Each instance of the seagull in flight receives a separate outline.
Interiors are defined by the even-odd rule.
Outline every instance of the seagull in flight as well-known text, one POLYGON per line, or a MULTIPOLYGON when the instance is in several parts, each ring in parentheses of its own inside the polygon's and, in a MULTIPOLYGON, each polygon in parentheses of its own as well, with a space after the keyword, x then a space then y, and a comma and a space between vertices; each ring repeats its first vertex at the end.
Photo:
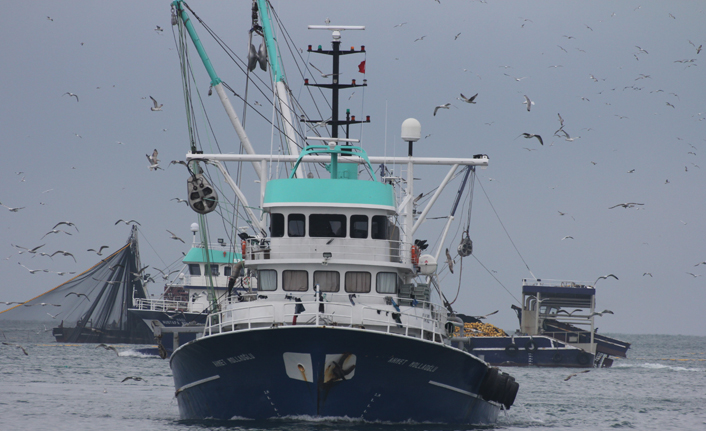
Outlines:
POLYGON ((2 342, 3 345, 13 346, 18 348, 22 350, 23 353, 27 356, 29 356, 25 348, 20 345, 7 342, 2 342))
POLYGON ((157 149, 155 149, 152 154, 153 155, 146 154, 147 159, 150 164, 149 169, 152 170, 162 169, 159 165, 158 153, 157 149))
POLYGON ((62 95, 69 95, 71 97, 75 97, 77 101, 78 102, 79 102, 79 98, 78 95, 75 94, 70 92, 67 92, 62 95))
MULTIPOLYGON (((320 73, 323 78, 328 78, 328 77, 336 75, 336 74, 330 73, 332 74, 326 74, 319 69, 311 63, 309 63, 312 67, 320 73)), ((340 74, 340 73, 338 74, 339 76, 340 74)))
MULTIPOLYGON (((43 244, 39 246, 34 247, 33 249, 29 249, 24 247, 12 244, 11 245, 13 246, 27 251, 28 253, 35 254, 39 248, 43 247, 46 244, 43 244)), ((20 254, 22 253, 24 252, 20 252, 20 254)))
POLYGON ((573 236, 565 236, 560 240, 570 239, 574 239, 573 236))
POLYGON ((526 77, 522 77, 518 78, 505 73, 504 74, 504 75, 512 78, 516 81, 518 81, 518 82, 522 80, 528 78, 526 77))
POLYGON ((438 110, 441 109, 450 109, 451 103, 447 103, 445 104, 436 106, 433 113, 434 117, 436 115, 438 110))
POLYGON ((527 95, 524 95, 525 101, 522 103, 527 105, 527 111, 529 112, 532 105, 536 104, 532 101, 530 99, 527 95))
POLYGON ((58 223, 51 229, 57 229, 55 228, 61 225, 73 226, 77 231, 78 233, 78 230, 74 223, 73 223, 69 221, 63 221, 58 223))
POLYGON ((446 250, 446 255, 448 267, 451 274, 453 274, 453 268, 454 262, 449 252, 448 247, 446 250))
POLYGON ((141 224, 135 220, 132 220, 126 221, 122 219, 119 219, 119 220, 115 222, 115 226, 116 225, 121 222, 126 223, 124 224, 128 225, 131 223, 137 224, 137 225, 141 226, 141 224))
POLYGON ((174 233, 168 230, 166 230, 167 232, 171 234, 171 239, 173 239, 181 241, 183 243, 185 243, 184 240, 175 235, 174 233))
POLYGON ((472 316, 476 319, 481 320, 486 318, 499 312, 499 310, 497 310, 495 311, 482 316, 472 316))
POLYGON ((461 97, 457 99, 470 104, 475 104, 476 102, 474 101, 475 99, 478 95, 478 93, 477 93, 473 96, 469 98, 465 97, 462 93, 460 95, 461 97))
POLYGON ((22 209, 26 208, 24 207, 18 207, 12 208, 14 207, 9 207, 1 203, 0 204, 1 205, 6 208, 11 212, 17 212, 22 209))
POLYGON ((75 261, 76 262, 75 256, 71 253, 66 251, 60 250, 58 250, 56 251, 49 256, 52 257, 57 254, 61 254, 64 256, 71 256, 75 261))
POLYGON ((43 271, 48 272, 47 270, 39 269, 31 269, 27 267, 19 262, 17 263, 26 269, 31 273, 29 274, 33 274, 37 272, 43 271))
POLYGON ((111 350, 114 351, 119 357, 119 353, 117 349, 113 346, 108 345, 104 343, 100 343, 100 344, 95 347, 97 348, 102 347, 107 350, 111 350))
POLYGON ((608 209, 612 209, 617 207, 630 208, 631 208, 638 205, 645 205, 642 203, 637 203, 630 202, 626 203, 618 204, 608 208, 608 209))
POLYGON ((68 235, 72 235, 72 234, 63 230, 53 229, 52 229, 43 236, 42 239, 45 237, 50 234, 55 234, 61 232, 62 232, 68 235))
POLYGON ((102 245, 98 250, 92 249, 92 248, 87 250, 87 251, 91 251, 96 252, 98 256, 102 256, 102 253, 103 249, 108 248, 110 247, 106 245, 102 245))
POLYGON ((589 317, 597 316, 601 316, 604 314, 614 314, 614 312, 606 309, 601 312, 593 312, 589 317))
POLYGON ((522 136, 527 139, 536 138, 538 139, 541 145, 543 145, 543 141, 540 135, 536 134, 527 133, 523 133, 519 136, 522 136))
POLYGON ((578 375, 578 374, 590 372, 592 370, 588 369, 590 370, 586 370, 576 373, 574 373, 568 376, 563 380, 566 381, 567 381, 573 377, 578 375))
POLYGON ((143 381, 148 382, 141 377, 135 376, 129 376, 125 378, 121 381, 121 383, 126 381, 128 380, 143 381))
POLYGON ((179 203, 185 203, 188 207, 188 201, 184 199, 178 198, 179 197, 175 198, 174 198, 170 200, 175 200, 179 203))
POLYGON ((618 277, 613 274, 609 274, 607 275, 598 277, 594 283, 594 285, 601 279, 606 279, 611 277, 617 280, 618 280, 618 277))
POLYGON ((152 112, 153 111, 162 111, 162 108, 163 104, 158 104, 158 103, 151 95, 150 98, 153 102, 153 107, 150 108, 152 112))
POLYGON ((90 303, 90 300, 88 296, 86 294, 73 292, 70 292, 66 294, 65 297, 67 297, 72 294, 78 296, 76 297, 81 297, 81 296, 85 297, 90 303))
POLYGON ((695 278, 699 277, 702 275, 697 275, 693 273, 689 272, 685 272, 695 278))

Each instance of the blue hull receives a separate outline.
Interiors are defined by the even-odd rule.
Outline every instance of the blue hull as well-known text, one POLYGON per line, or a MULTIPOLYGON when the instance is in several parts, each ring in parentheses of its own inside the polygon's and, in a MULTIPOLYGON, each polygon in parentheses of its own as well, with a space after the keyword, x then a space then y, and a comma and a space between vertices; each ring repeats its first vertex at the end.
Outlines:
POLYGON ((517 336, 513 337, 471 337, 470 343, 465 346, 470 352, 494 366, 530 366, 555 367, 594 368, 594 355, 581 349, 577 349, 544 336, 517 336))
POLYGON ((350 328, 300 326, 233 332, 202 338, 182 346, 173 353, 170 360, 181 419, 215 418, 220 419, 242 418, 259 419, 299 416, 360 418, 369 421, 401 422, 405 421, 473 424, 494 423, 501 408, 499 403, 485 400, 477 395, 488 368, 484 362, 466 352, 428 341, 350 328))
MULTIPOLYGON (((161 325, 167 328, 174 328, 188 326, 202 326, 206 323, 207 314, 203 313, 176 313, 172 311, 168 312, 156 310, 152 310, 130 309, 129 312, 134 315, 143 320, 146 326, 150 327, 150 322, 155 321, 159 321, 161 325)), ((160 343, 166 351, 168 355, 172 353, 174 349, 174 337, 172 333, 165 333, 160 340, 155 340, 155 342, 160 343)), ((192 332, 179 332, 178 337, 180 346, 196 339, 196 333, 192 332)))

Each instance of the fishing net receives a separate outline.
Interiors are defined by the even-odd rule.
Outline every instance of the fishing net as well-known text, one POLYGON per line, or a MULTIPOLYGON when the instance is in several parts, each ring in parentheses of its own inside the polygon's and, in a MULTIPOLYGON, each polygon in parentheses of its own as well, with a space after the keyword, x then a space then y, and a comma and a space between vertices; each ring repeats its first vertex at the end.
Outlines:
POLYGON ((128 313, 128 309, 132 308, 134 299, 147 297, 143 282, 144 275, 141 271, 137 238, 137 230, 133 227, 127 244, 92 267, 62 284, 32 299, 0 313, 0 319, 51 322, 53 326, 53 333, 58 341, 68 342, 129 343, 133 344, 154 343, 152 332, 142 320, 128 313))

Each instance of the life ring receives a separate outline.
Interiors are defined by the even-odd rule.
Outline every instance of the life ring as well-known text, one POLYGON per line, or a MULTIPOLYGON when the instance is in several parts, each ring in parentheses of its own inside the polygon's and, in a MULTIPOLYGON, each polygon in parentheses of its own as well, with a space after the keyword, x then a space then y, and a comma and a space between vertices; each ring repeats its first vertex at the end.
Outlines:
POLYGON ((246 251, 246 245, 247 245, 245 240, 242 240, 241 243, 242 253, 241 255, 242 259, 245 259, 246 251))
POLYGON ((556 352, 552 357, 552 362, 557 363, 558 363, 562 362, 563 358, 563 357, 560 352, 556 352))
POLYGON ((538 349, 537 343, 532 339, 530 339, 525 345, 525 349, 529 352, 536 352, 538 349))
POLYGON ((512 343, 507 346, 506 346, 505 350, 507 354, 507 355, 512 357, 516 356, 518 352, 518 348, 516 344, 512 343))
POLYGON ((587 352, 583 351, 577 355, 577 362, 581 365, 585 365, 589 364, 590 360, 590 356, 587 352))
POLYGON ((251 285, 251 280, 249 276, 247 277, 242 277, 242 286, 249 289, 251 285))

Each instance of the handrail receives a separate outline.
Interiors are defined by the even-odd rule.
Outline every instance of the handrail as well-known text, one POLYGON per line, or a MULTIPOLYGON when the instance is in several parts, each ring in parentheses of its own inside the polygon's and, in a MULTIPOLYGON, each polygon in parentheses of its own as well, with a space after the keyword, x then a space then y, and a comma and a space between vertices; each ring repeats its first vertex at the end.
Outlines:
POLYGON ((211 314, 207 318, 203 336, 208 336, 225 332, 234 332, 253 329, 254 325, 285 326, 325 326, 356 327, 418 338, 430 339, 441 343, 443 329, 436 317, 438 305, 427 301, 420 301, 418 306, 411 309, 430 310, 430 316, 420 315, 401 310, 397 312, 382 305, 353 304, 342 302, 323 302, 316 299, 310 301, 294 302, 259 303, 255 301, 238 303, 239 306, 211 314), (323 304, 327 309, 335 308, 332 312, 320 311, 319 306, 323 304), (297 305, 304 306, 304 311, 297 312, 297 305))

